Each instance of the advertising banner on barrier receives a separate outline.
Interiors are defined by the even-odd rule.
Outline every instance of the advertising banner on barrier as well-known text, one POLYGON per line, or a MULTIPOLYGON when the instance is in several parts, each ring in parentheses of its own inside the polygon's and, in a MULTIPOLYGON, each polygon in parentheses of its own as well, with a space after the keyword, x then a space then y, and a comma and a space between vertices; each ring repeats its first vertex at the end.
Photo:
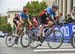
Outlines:
POLYGON ((75 24, 69 23, 71 24, 64 24, 64 26, 63 26, 59 29, 58 27, 54 28, 58 30, 58 29, 62 32, 64 36, 63 35, 64 39, 64 42, 69 42, 73 33, 74 31, 75 33, 75 24))

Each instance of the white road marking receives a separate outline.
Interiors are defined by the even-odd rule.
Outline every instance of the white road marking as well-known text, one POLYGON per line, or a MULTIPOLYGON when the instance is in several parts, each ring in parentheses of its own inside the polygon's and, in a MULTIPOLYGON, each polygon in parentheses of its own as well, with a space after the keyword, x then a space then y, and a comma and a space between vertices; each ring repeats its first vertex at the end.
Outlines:
POLYGON ((75 51, 75 49, 34 49, 34 52, 43 52, 52 51, 50 52, 58 51, 56 52, 65 51, 75 51))
POLYGON ((42 47, 37 47, 37 49, 40 49, 43 48, 41 49, 46 48, 50 48, 46 46, 42 47))

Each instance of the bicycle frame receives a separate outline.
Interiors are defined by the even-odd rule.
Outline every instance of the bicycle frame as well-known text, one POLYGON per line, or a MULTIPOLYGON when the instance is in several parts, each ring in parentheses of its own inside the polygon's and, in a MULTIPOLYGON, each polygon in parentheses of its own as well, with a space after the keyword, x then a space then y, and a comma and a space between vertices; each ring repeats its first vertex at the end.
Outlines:
MULTIPOLYGON (((47 34, 45 35, 45 39, 43 40, 42 41, 43 44, 44 40, 48 39, 46 38, 50 36, 49 35, 54 31, 54 26, 56 25, 53 25, 53 28, 51 28, 49 27, 47 31, 43 33, 47 34)), ((39 32, 37 31, 41 29, 38 27, 37 28, 32 30, 34 33, 35 31, 35 36, 37 36, 36 32, 39 32)), ((44 27, 43 32, 45 28, 46 30, 46 27, 44 27)))

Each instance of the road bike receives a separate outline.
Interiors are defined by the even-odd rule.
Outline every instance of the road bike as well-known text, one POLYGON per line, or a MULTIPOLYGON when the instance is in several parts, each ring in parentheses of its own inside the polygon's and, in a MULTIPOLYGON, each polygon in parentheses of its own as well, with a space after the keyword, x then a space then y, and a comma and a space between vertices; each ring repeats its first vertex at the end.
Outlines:
MULTIPOLYGON (((29 34, 28 33, 27 26, 23 26, 22 32, 20 33, 19 37, 21 46, 25 48, 29 46, 29 40, 28 42, 29 39, 28 38, 29 34)), ((16 30, 9 33, 8 34, 6 37, 5 41, 7 46, 10 47, 14 46, 16 37, 15 34, 17 30, 15 29, 16 30)))
POLYGON ((56 25, 54 25, 53 28, 51 28, 49 27, 43 26, 44 30, 43 28, 44 34, 44 39, 42 34, 41 36, 41 40, 38 41, 38 36, 37 35, 40 29, 39 27, 41 26, 39 26, 35 29, 33 29, 31 30, 29 35, 30 43, 30 47, 33 48, 37 48, 37 47, 42 45, 44 41, 46 41, 48 45, 51 49, 55 49, 59 48, 62 44, 63 40, 63 35, 61 31, 56 29, 54 29, 55 26, 56 28, 56 25), (37 43, 40 42, 42 44, 37 43))

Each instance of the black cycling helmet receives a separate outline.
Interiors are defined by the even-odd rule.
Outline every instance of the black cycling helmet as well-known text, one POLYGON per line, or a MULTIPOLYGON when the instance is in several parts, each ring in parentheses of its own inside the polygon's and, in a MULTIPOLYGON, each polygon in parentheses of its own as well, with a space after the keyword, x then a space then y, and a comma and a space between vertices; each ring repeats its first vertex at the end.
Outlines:
POLYGON ((54 4, 53 3, 52 8, 54 8, 58 9, 60 7, 56 4, 54 4))

